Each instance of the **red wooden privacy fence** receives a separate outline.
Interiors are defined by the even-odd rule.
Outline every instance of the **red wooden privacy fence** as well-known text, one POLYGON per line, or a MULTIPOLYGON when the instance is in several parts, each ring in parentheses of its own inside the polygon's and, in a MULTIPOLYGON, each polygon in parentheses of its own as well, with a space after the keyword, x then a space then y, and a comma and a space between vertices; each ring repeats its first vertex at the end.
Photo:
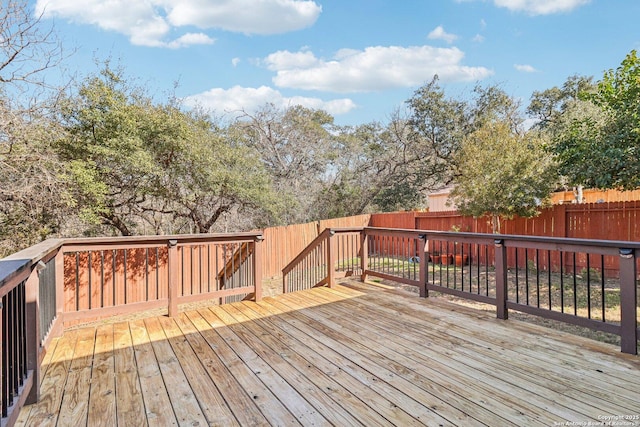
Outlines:
MULTIPOLYGON (((513 235, 588 239, 639 242, 640 238, 640 201, 624 202, 558 205, 542 210, 538 216, 531 218, 515 218, 502 222, 502 234, 513 235)), ((476 218, 462 215, 455 211, 446 212, 405 212, 378 214, 372 214, 369 226, 380 227, 443 231, 454 231, 478 233, 491 233, 491 222, 489 217, 476 218)), ((580 256, 575 259, 575 266, 578 271, 592 269, 603 270, 608 277, 614 277, 619 270, 617 258, 594 259, 593 257, 580 256)), ((542 254, 539 259, 540 265, 549 266, 554 272, 561 269, 560 256, 552 256, 549 264, 546 254, 542 254)), ((574 268, 574 258, 562 259, 562 269, 574 268)))

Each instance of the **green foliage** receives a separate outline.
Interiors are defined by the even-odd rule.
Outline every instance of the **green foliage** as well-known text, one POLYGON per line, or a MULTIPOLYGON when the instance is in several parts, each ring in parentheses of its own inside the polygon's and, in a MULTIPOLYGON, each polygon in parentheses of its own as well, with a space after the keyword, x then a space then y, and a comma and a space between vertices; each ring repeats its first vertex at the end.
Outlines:
POLYGON ((225 136, 225 132, 213 124, 209 118, 196 112, 186 113, 174 102, 156 103, 139 88, 130 85, 121 72, 112 70, 108 63, 99 75, 88 78, 79 89, 77 95, 66 99, 62 104, 60 117, 68 133, 55 144, 62 158, 68 162, 69 176, 82 219, 91 224, 100 224, 116 230, 124 235, 152 232, 210 232, 222 215, 236 209, 251 207, 273 213, 270 180, 264 169, 247 150, 225 136))
POLYGON ((566 125, 555 135, 553 149, 560 161, 560 169, 573 183, 600 188, 634 189, 640 187, 640 164, 638 160, 640 153, 640 60, 635 51, 631 51, 616 70, 607 71, 594 92, 581 92, 581 99, 590 105, 582 110, 582 114, 571 114, 565 120, 566 125))
POLYGON ((431 82, 420 87, 407 102, 409 108, 411 112, 409 123, 412 129, 411 138, 416 146, 414 151, 422 160, 419 169, 423 178, 429 177, 434 187, 450 182, 454 172, 453 163, 455 154, 458 150, 465 134, 469 133, 471 120, 468 111, 469 107, 467 102, 447 97, 442 89, 438 84, 438 77, 434 76, 431 82))
POLYGON ((544 141, 534 132, 522 135, 512 132, 509 123, 500 122, 487 122, 468 136, 456 156, 456 160, 460 173, 455 182, 455 187, 451 195, 458 209, 461 213, 478 217, 487 214, 493 216, 494 232, 499 232, 499 218, 512 218, 515 214, 524 217, 535 216, 555 186, 555 174, 552 160, 543 148, 544 141))

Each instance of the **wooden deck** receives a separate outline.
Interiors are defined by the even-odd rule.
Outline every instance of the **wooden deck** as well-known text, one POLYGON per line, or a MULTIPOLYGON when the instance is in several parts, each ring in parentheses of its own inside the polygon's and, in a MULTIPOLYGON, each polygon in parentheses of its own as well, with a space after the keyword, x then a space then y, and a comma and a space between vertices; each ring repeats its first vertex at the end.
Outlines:
POLYGON ((602 421, 605 416, 640 416, 640 359, 619 353, 619 348, 512 320, 502 322, 485 313, 458 306, 436 298, 424 299, 353 282, 345 282, 347 286, 315 289, 252 302, 244 302, 190 311, 175 318, 157 317, 69 330, 53 344, 43 363, 41 402, 24 408, 17 424, 33 426, 60 425, 70 426, 213 425, 273 426, 424 425, 552 426, 556 423, 602 421))

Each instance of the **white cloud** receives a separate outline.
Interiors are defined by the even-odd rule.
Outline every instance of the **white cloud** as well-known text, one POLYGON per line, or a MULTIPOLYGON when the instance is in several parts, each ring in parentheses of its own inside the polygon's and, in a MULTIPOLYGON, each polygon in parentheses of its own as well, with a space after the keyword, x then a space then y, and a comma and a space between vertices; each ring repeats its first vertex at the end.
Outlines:
POLYGON ((472 39, 473 42, 481 43, 484 42, 485 38, 485 37, 480 34, 476 34, 472 39))
POLYGON ((251 34, 275 34, 298 30, 313 25, 322 11, 322 7, 313 1, 307 0, 220 0, 216 1, 204 0, 169 0, 165 2, 158 0, 151 0, 160 3, 170 3, 168 19, 175 26, 194 25, 200 28, 219 28, 230 31, 251 34))
POLYGON ((514 68, 518 71, 528 73, 532 73, 539 72, 533 66, 526 64, 514 64, 514 68))
POLYGON ((194 106, 198 105, 217 112, 238 112, 242 110, 253 112, 267 103, 271 103, 279 107, 287 107, 295 105, 300 105, 310 108, 324 110, 333 115, 345 114, 357 107, 352 100, 347 98, 325 101, 318 98, 302 97, 285 97, 278 90, 265 86, 257 88, 251 88, 236 86, 229 89, 215 88, 208 91, 185 98, 185 105, 194 106))
POLYGON ((201 45, 212 44, 216 41, 205 34, 201 33, 188 33, 171 42, 166 44, 167 47, 175 49, 185 47, 192 45, 201 45))
POLYGON ((211 44, 215 40, 203 33, 187 33, 173 40, 166 40, 169 35, 182 27, 197 27, 201 29, 219 29, 250 34, 275 34, 298 30, 313 25, 323 9, 313 1, 307 0, 222 0, 214 2, 206 0, 148 0, 144 1, 116 0, 37 0, 35 10, 36 16, 41 14, 46 18, 58 17, 76 23, 94 25, 104 30, 117 32, 126 35, 134 45, 175 48, 198 44, 211 44))
POLYGON ((295 52, 283 51, 278 51, 267 56, 263 61, 269 70, 274 71, 296 68, 310 68, 319 65, 320 61, 316 58, 312 52, 308 51, 295 52))
POLYGON ((430 39, 434 39, 443 40, 448 43, 450 44, 454 42, 458 37, 457 35, 453 34, 447 33, 442 26, 438 26, 433 30, 429 33, 427 37, 430 39))
POLYGON ((590 2, 590 0, 494 0, 495 4, 500 7, 504 7, 514 11, 523 11, 535 15, 544 15, 558 13, 568 12, 590 2))
POLYGON ((237 67, 237 66, 241 61, 241 59, 236 57, 234 58, 233 58, 231 62, 233 66, 233 67, 237 67))
POLYGON ((279 87, 347 93, 348 92, 366 92, 419 85, 432 78, 437 73, 443 82, 481 80, 493 74, 491 70, 483 67, 472 67, 460 65, 465 53, 456 48, 438 48, 426 46, 402 47, 395 46, 385 47, 379 46, 367 48, 363 51, 342 49, 332 60, 324 60, 317 58, 309 51, 294 53, 283 51, 269 55, 264 61, 269 69, 278 72, 273 79, 274 84, 279 87))
MULTIPOLYGON (((534 15, 543 15, 569 12, 579 7, 589 3, 592 0, 493 0, 494 4, 499 7, 503 7, 513 11, 524 12, 534 15)), ((473 1, 475 0, 455 0, 460 3, 463 2, 473 1)))

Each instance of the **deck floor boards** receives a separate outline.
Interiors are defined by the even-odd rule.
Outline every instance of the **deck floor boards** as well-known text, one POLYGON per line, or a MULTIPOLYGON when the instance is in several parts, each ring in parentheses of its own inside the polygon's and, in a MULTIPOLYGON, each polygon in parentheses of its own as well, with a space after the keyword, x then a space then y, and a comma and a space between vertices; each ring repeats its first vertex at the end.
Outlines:
POLYGON ((257 303, 248 301, 190 311, 173 318, 159 317, 88 326, 70 331, 53 341, 43 361, 40 403, 24 407, 16 423, 21 426, 60 425, 148 425, 272 426, 280 425, 389 426, 432 425, 543 426, 601 421, 605 416, 640 416, 640 358, 620 353, 617 347, 518 321, 500 321, 492 315, 435 298, 423 299, 352 280, 332 289, 320 288, 264 299, 257 303))

